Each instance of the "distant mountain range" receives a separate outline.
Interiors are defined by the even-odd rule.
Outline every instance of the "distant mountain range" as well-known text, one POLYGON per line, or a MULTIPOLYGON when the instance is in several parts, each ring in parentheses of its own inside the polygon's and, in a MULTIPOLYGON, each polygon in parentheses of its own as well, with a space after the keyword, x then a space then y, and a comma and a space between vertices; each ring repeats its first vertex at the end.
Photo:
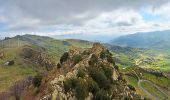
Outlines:
POLYGON ((145 48, 160 49, 170 49, 170 30, 165 30, 167 31, 159 31, 153 32, 139 33, 133 34, 122 36, 112 40, 110 43, 113 44, 123 46, 135 47, 140 48, 145 48))
POLYGON ((98 42, 107 43, 113 39, 113 36, 109 35, 102 35, 96 34, 98 35, 90 34, 64 34, 66 35, 61 35, 49 36, 56 39, 78 39, 85 40, 93 42, 98 42))

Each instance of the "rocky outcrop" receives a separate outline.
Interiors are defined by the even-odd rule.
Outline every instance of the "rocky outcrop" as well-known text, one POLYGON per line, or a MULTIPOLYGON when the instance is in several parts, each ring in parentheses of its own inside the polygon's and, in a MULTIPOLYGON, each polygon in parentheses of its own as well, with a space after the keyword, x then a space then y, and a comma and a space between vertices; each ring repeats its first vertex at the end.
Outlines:
POLYGON ((47 82, 46 83, 42 83, 40 87, 38 87, 42 90, 39 94, 38 92, 37 98, 41 99, 49 97, 48 99, 57 100, 110 100, 122 100, 127 99, 134 100, 138 100, 142 99, 136 92, 134 88, 127 84, 125 80, 122 77, 120 72, 119 71, 112 58, 112 54, 102 45, 98 43, 95 43, 92 48, 85 49, 77 48, 72 48, 61 58, 65 60, 59 60, 63 62, 58 64, 60 66, 55 73, 54 77, 49 80, 48 81, 48 77, 43 80, 47 82), (47 85, 45 87, 44 84, 47 84, 48 82, 48 87, 51 86, 52 90, 53 91, 47 92, 47 85))
POLYGON ((20 54, 22 58, 23 57, 26 61, 30 61, 35 64, 39 66, 45 67, 48 71, 49 70, 53 69, 53 66, 54 68, 56 64, 55 63, 46 53, 40 50, 37 50, 32 48, 28 46, 26 46, 23 48, 22 49, 20 54))

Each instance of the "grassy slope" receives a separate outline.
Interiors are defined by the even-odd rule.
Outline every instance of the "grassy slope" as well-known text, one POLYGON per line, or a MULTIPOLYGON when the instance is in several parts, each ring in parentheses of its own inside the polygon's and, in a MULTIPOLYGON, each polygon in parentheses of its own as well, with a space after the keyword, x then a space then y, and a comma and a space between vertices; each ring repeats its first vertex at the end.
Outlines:
POLYGON ((151 84, 147 82, 143 82, 142 81, 141 86, 144 88, 150 93, 154 96, 155 96, 163 100, 163 98, 164 100, 166 96, 162 93, 155 87, 151 84))
MULTIPOLYGON (((19 55, 19 50, 20 52, 18 45, 17 47, 18 43, 19 42, 15 42, 18 40, 12 39, 8 41, 3 41, 3 48, 1 44, 0 50, 1 54, 3 52, 5 56, 3 59, 0 59, 0 66, 1 64, 0 69, 0 92, 5 91, 13 84, 18 80, 24 79, 26 77, 31 75, 35 75, 36 74, 35 70, 32 69, 31 66, 26 65, 25 66, 23 61, 19 55), (8 60, 14 60, 15 62, 15 64, 11 66, 3 66, 3 65, 6 61, 10 61, 8 60)), ((28 44, 24 42, 22 42, 22 45, 19 46, 27 45, 28 44)), ((2 41, 1 42, 2 44, 2 41)))
MULTIPOLYGON (((162 88, 163 89, 167 90, 167 89, 169 86, 170 80, 167 78, 161 76, 157 76, 148 72, 142 71, 143 70, 139 71, 135 71, 138 72, 143 73, 140 75, 142 75, 141 79, 148 80, 155 84, 156 85, 162 88)), ((121 70, 124 74, 123 76, 126 81, 134 87, 135 87, 135 88, 137 92, 138 93, 145 97, 147 97, 146 93, 139 88, 138 85, 138 79, 135 74, 132 74, 134 69, 135 70, 136 70, 135 67, 128 67, 127 69, 121 70)), ((160 91, 154 88, 155 87, 150 87, 151 85, 150 83, 146 83, 146 85, 144 81, 143 85, 144 83, 144 86, 142 86, 143 88, 150 89, 149 92, 150 93, 159 97, 160 98, 162 98, 167 97, 165 95, 159 92, 160 91), (151 88, 148 88, 149 87, 151 88)))
POLYGON ((61 41, 52 39, 53 38, 43 37, 30 35, 26 35, 22 37, 17 37, 7 40, 1 41, 0 44, 0 53, 4 53, 5 55, 6 56, 2 59, 0 59, 0 92, 5 91, 17 81, 23 79, 28 76, 33 76, 37 74, 37 72, 41 71, 38 67, 31 63, 29 64, 24 62, 23 58, 20 55, 21 50, 24 46, 28 45, 32 48, 36 49, 42 47, 40 48, 44 48, 46 53, 54 60, 57 62, 62 54, 72 46, 84 47, 88 47, 91 46, 91 43, 82 42, 78 41, 70 40, 61 41), (15 62, 15 64, 11 66, 2 66, 6 61, 10 61, 8 60, 14 60, 15 62))

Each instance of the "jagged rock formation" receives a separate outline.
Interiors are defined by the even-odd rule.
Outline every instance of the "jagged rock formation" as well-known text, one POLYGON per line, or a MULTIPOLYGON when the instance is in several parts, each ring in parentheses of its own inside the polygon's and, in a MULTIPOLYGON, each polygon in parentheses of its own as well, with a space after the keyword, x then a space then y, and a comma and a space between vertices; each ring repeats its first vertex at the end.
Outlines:
POLYGON ((60 60, 60 62, 58 65, 58 69, 47 77, 43 79, 41 84, 39 88, 39 92, 36 97, 38 99, 45 100, 49 99, 56 100, 128 100, 139 100, 143 98, 137 94, 136 94, 135 90, 132 86, 128 85, 124 79, 123 80, 121 74, 118 69, 118 68, 112 58, 112 55, 105 47, 98 43, 95 43, 92 48, 83 49, 79 48, 71 48, 68 52, 64 53, 60 60))

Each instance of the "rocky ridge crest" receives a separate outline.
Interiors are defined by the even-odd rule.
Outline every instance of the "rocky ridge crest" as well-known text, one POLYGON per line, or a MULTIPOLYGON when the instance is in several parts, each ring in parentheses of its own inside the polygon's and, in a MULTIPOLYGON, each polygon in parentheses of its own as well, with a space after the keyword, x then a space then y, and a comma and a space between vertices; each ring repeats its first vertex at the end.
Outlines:
POLYGON ((105 47, 99 43, 95 43, 92 48, 83 49, 79 48, 71 48, 68 52, 64 53, 60 60, 60 61, 57 66, 59 66, 57 70, 53 76, 49 78, 49 76, 45 78, 42 82, 39 90, 42 92, 38 93, 37 98, 43 100, 49 99, 56 100, 122 100, 127 99, 134 100, 138 100, 142 99, 142 97, 138 95, 133 87, 127 84, 127 83, 122 77, 117 66, 113 60, 112 58, 112 54, 105 47), (47 86, 47 82, 48 84, 48 89, 47 86), (49 88, 50 86, 50 90, 49 92, 49 88))

